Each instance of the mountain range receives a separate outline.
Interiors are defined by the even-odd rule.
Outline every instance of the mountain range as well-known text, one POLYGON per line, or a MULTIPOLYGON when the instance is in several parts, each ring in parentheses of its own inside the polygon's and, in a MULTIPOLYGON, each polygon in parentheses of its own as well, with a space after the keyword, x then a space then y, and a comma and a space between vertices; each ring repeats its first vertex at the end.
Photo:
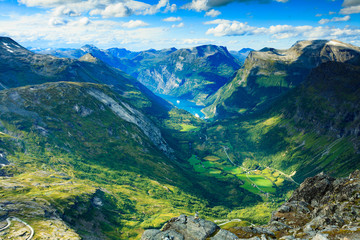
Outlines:
POLYGON ((106 50, 102 50, 90 45, 86 45, 79 49, 62 49, 37 51, 38 53, 49 54, 59 57, 64 57, 79 58, 87 53, 89 53, 113 67, 120 69, 128 73, 135 78, 155 93, 169 95, 196 102, 201 105, 206 97, 215 92, 229 80, 231 79, 240 65, 251 49, 246 49, 235 54, 240 60, 231 55, 226 48, 213 45, 206 45, 190 48, 178 49, 174 48, 159 50, 152 49, 139 52, 132 52, 125 49, 117 48, 111 48, 106 50))
MULTIPOLYGON (((289 223, 288 219, 297 209, 292 209, 296 201, 305 201, 309 211, 325 211, 325 199, 318 203, 302 199, 308 184, 305 179, 326 172, 336 177, 343 177, 360 168, 360 98, 360 51, 358 47, 334 40, 299 41, 287 50, 265 48, 259 51, 243 50, 248 55, 243 66, 223 47, 208 45, 185 49, 150 50, 136 53, 123 49, 100 50, 90 44, 78 50, 57 50, 59 54, 66 54, 69 58, 31 52, 9 38, 0 37, 0 236, 14 239, 31 236, 31 228, 38 239, 139 239, 145 229, 159 228, 171 218, 178 217, 167 225, 168 229, 146 231, 157 234, 191 225, 182 219, 193 219, 195 223, 198 216, 188 217, 195 214, 226 227, 229 232, 223 231, 208 221, 202 221, 197 225, 212 226, 213 236, 262 237, 253 224, 269 224, 271 230, 284 237, 292 231, 273 230, 276 221, 303 229, 305 223, 289 223), (164 93, 205 104, 204 110, 209 120, 200 119, 158 97, 154 94, 164 93), (270 215, 288 199, 286 219, 275 219, 282 211, 270 215), (291 195, 304 179, 305 183, 291 195), (8 221, 17 223, 6 228, 8 221)), ((347 186, 352 179, 340 182, 326 177, 315 177, 315 183, 319 179, 330 179, 326 186, 347 186)), ((343 200, 336 201, 356 203, 356 199, 343 200)), ((319 233, 306 230, 310 237, 319 233)), ((329 227, 331 223, 322 223, 321 228, 329 227)), ((265 232, 265 239, 271 239, 272 235, 265 232)), ((346 222, 351 228, 356 227, 353 223, 346 222)), ((313 212, 317 216, 329 216, 313 212)), ((337 227, 344 226, 338 220, 337 227)))

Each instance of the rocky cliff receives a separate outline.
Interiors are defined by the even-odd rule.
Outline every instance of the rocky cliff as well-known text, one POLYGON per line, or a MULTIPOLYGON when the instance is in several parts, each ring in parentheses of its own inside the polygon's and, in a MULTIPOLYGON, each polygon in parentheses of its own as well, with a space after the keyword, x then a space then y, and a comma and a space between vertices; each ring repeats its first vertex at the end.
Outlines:
POLYGON ((360 239, 360 171, 356 170, 349 177, 336 179, 322 173, 306 179, 294 192, 290 199, 274 212, 268 225, 264 226, 236 227, 232 227, 226 230, 222 229, 213 223, 202 219, 198 219, 191 216, 182 215, 167 222, 161 230, 146 230, 142 236, 142 240, 181 239, 187 240, 214 239, 230 240, 244 239, 261 240, 280 239, 287 240, 314 239, 318 240, 339 239, 360 239))

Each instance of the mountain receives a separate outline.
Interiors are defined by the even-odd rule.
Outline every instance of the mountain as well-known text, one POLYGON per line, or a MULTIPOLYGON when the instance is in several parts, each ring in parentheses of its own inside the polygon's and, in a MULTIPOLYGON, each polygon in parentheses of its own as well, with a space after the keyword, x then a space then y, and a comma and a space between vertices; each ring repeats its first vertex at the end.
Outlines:
POLYGON ((102 84, 112 85, 116 91, 131 99, 132 103, 145 111, 162 114, 161 112, 167 112, 171 107, 167 102, 156 96, 144 86, 130 76, 119 70, 111 67, 96 58, 91 54, 87 54, 78 60, 74 59, 59 58, 49 55, 35 54, 21 46, 10 38, 0 37, 0 88, 3 89, 28 85, 39 84, 47 82, 67 81, 82 82, 88 82, 102 84))
POLYGON ((313 68, 324 62, 332 61, 337 62, 343 62, 358 65, 360 64, 360 48, 352 45, 333 40, 316 40, 312 41, 300 41, 293 45, 290 49, 284 50, 279 50, 271 48, 265 48, 259 51, 252 51, 247 58, 243 67, 237 73, 236 77, 225 85, 214 94, 207 99, 207 104, 212 104, 203 110, 208 117, 224 117, 230 115, 235 115, 256 110, 262 104, 268 104, 271 100, 293 88, 303 82, 313 68))
MULTIPOLYGON (((139 60, 140 68, 135 70, 132 74, 142 83, 154 92, 174 96, 185 99, 195 101, 200 104, 208 95, 213 93, 228 81, 232 77, 234 73, 240 66, 226 48, 213 45, 205 45, 192 48, 176 50, 162 58, 155 59, 149 62, 146 58, 139 60)), ((136 60, 140 57, 138 56, 133 60, 136 60)))
POLYGON ((244 48, 238 51, 230 51, 231 55, 232 55, 236 58, 241 62, 241 65, 243 65, 247 57, 250 53, 250 52, 254 51, 254 49, 248 48, 244 48))
POLYGON ((218 152, 220 157, 219 146, 226 146, 233 162, 238 165, 267 172, 275 169, 279 172, 293 178, 298 183, 305 179, 323 171, 339 177, 349 174, 353 170, 360 168, 359 114, 360 98, 360 67, 350 64, 334 62, 326 62, 313 69, 304 82, 279 98, 270 106, 256 113, 240 117, 234 117, 212 123, 203 133, 208 138, 197 143, 208 152, 218 152))
MULTIPOLYGON (((105 50, 101 50, 92 45, 87 45, 78 50, 72 50, 72 56, 77 58, 82 54, 90 53, 111 66, 122 70, 136 78, 149 89, 156 93, 169 95, 193 101, 202 104, 205 98, 209 95, 214 93, 229 80, 233 77, 234 73, 239 69, 240 63, 228 52, 226 48, 213 45, 207 45, 190 48, 178 49, 174 48, 158 50, 152 49, 140 52, 131 52, 124 49, 114 48, 105 50)), ((68 56, 68 50, 61 54, 61 49, 52 53, 58 56, 68 56)), ((41 52, 44 53, 51 53, 51 52, 41 52)))
POLYGON ((261 197, 244 189, 240 180, 198 175, 188 164, 193 142, 204 123, 183 110, 174 108, 153 94, 141 84, 121 71, 110 67, 89 53, 76 60, 32 53, 9 38, 0 38, 1 68, 0 76, 2 87, 0 94, 0 222, 19 222, 13 227, 4 229, 0 234, 9 238, 30 237, 32 228, 37 238, 102 239, 138 239, 144 228, 158 227, 170 216, 197 211, 211 218, 230 212, 232 208, 249 205, 261 201, 261 197))

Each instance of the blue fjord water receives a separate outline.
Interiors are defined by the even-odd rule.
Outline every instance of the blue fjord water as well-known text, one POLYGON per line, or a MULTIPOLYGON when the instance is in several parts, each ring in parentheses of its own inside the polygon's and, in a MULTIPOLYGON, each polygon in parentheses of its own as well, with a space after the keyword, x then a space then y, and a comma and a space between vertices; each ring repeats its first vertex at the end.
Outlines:
POLYGON ((161 94, 156 94, 160 97, 171 103, 178 108, 183 109, 189 112, 195 116, 202 118, 205 118, 205 116, 201 111, 201 110, 203 107, 204 106, 199 106, 192 102, 182 99, 177 98, 172 96, 161 94))

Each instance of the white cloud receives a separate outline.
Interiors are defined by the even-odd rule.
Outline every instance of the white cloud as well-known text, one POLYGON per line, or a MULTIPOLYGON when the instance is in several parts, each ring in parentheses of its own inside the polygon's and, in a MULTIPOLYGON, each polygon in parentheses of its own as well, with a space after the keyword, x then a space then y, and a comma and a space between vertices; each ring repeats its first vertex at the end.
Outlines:
POLYGON ((135 28, 142 27, 150 25, 149 24, 140 20, 129 20, 131 21, 122 24, 123 27, 130 28, 135 28))
POLYGON ((164 19, 161 21, 170 22, 182 21, 182 18, 180 17, 169 17, 164 19))
POLYGON ((244 35, 249 35, 254 33, 252 32, 256 30, 256 28, 254 27, 249 26, 246 22, 244 23, 236 21, 225 20, 221 19, 217 19, 217 20, 210 21, 204 23, 210 25, 217 24, 216 28, 211 28, 207 30, 206 34, 211 34, 215 36, 230 36, 239 35, 237 36, 244 35))
POLYGON ((208 5, 208 0, 192 0, 192 2, 185 5, 182 8, 190 10, 193 10, 199 12, 203 11, 207 11, 210 7, 208 5))
POLYGON ((60 16, 64 15, 69 16, 78 16, 83 13, 88 13, 92 16, 99 15, 105 18, 116 17, 124 17, 132 15, 152 15, 157 13, 163 9, 166 12, 170 11, 171 12, 176 11, 176 5, 174 4, 170 5, 169 0, 159 0, 158 4, 151 5, 140 1, 132 0, 18 0, 20 3, 30 7, 37 7, 48 8, 52 10, 54 16, 60 16))
POLYGON ((184 23, 180 23, 178 24, 174 24, 173 23, 172 28, 179 28, 184 27, 184 23))
POLYGON ((192 45, 205 44, 214 42, 214 40, 210 39, 197 38, 195 39, 185 39, 183 40, 183 44, 192 45))
MULTIPOLYGON (((259 2, 259 0, 192 0, 192 2, 184 5, 181 7, 184 9, 193 10, 199 12, 203 11, 207 11, 212 8, 215 7, 224 6, 233 2, 259 2)), ((290 0, 260 0, 261 3, 265 3, 278 2, 285 3, 289 1, 290 0)))
POLYGON ((350 6, 352 7, 348 7, 341 9, 340 13, 343 14, 353 14, 360 13, 360 6, 350 6))
POLYGON ((319 24, 326 24, 330 22, 339 22, 348 21, 350 20, 350 16, 348 14, 347 16, 341 17, 335 17, 331 19, 321 19, 319 22, 319 24))
POLYGON ((353 14, 360 13, 360 0, 344 0, 343 4, 341 5, 345 8, 341 9, 340 14, 353 14))
POLYGON ((72 17, 79 16, 82 14, 80 13, 79 13, 75 10, 72 9, 65 6, 61 6, 56 8, 53 10, 53 15, 56 16, 68 16, 72 17))
POLYGON ((165 13, 170 12, 175 12, 177 9, 177 5, 175 4, 170 4, 172 5, 168 4, 165 9, 164 11, 165 13))
POLYGON ((123 3, 116 3, 118 4, 113 4, 108 6, 104 9, 95 9, 90 12, 90 15, 100 15, 104 17, 104 18, 117 17, 126 17, 131 15, 133 10, 123 3))
POLYGON ((149 8, 145 9, 145 11, 141 14, 146 15, 151 15, 155 14, 161 10, 163 8, 167 9, 169 5, 170 5, 169 0, 159 0, 158 4, 154 5, 151 5, 149 8))
POLYGON ((216 17, 221 14, 221 12, 217 10, 211 9, 211 10, 206 12, 205 15, 205 16, 216 17))
POLYGON ((59 26, 66 25, 67 23, 67 21, 65 19, 53 17, 54 18, 50 18, 48 23, 49 23, 50 26, 59 26))
POLYGON ((259 35, 267 35, 271 37, 276 39, 297 38, 315 39, 322 38, 335 38, 337 39, 354 38, 358 39, 360 35, 360 29, 355 29, 347 27, 343 28, 319 27, 315 27, 307 25, 302 26, 282 25, 274 25, 266 28, 264 27, 256 27, 248 25, 248 23, 244 23, 236 21, 232 21, 219 19, 213 21, 205 22, 205 24, 214 25, 218 26, 211 28, 207 30, 206 34, 220 37, 227 36, 259 35))
POLYGON ((143 49, 145 45, 149 46, 149 42, 154 45, 166 38, 167 35, 166 28, 161 27, 130 29, 124 29, 124 27, 129 28, 141 25, 136 21, 124 23, 107 20, 101 20, 93 19, 90 21, 87 17, 79 18, 73 18, 67 21, 62 22, 61 19, 53 19, 50 13, 46 15, 42 14, 27 16, 12 15, 9 20, 0 20, 0 35, 5 36, 9 36, 21 42, 25 42, 30 45, 36 45, 40 43, 44 46, 54 44, 61 42, 63 45, 68 44, 77 44, 81 45, 89 43, 104 46, 119 46, 119 44, 128 44, 143 49), (44 25, 44 20, 50 23, 44 25))

